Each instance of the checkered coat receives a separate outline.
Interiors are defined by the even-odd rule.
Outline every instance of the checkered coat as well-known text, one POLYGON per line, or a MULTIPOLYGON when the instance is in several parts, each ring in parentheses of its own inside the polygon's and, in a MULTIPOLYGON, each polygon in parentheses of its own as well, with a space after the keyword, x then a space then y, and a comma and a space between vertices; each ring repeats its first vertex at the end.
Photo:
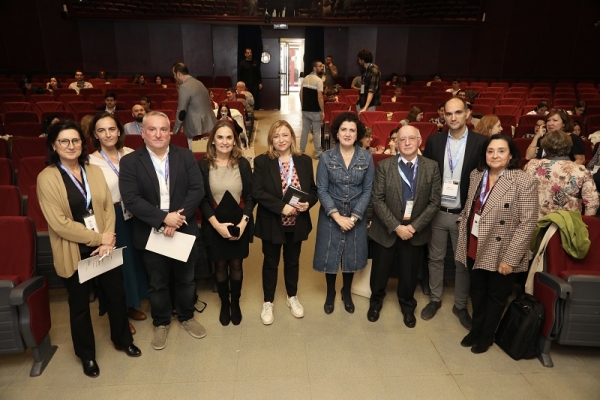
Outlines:
MULTIPOLYGON (((533 232, 535 228, 539 211, 539 203, 537 191, 538 182, 520 169, 506 170, 503 175, 494 186, 487 200, 480 218, 477 251, 474 269, 483 269, 496 272, 501 261, 513 267, 513 272, 522 272, 528 269, 528 252, 533 232)), ((484 172, 475 170, 470 174, 470 182, 468 194, 465 206, 459 218, 459 234, 455 259, 466 266, 467 252, 467 239, 470 234, 469 220, 479 193, 484 172)))

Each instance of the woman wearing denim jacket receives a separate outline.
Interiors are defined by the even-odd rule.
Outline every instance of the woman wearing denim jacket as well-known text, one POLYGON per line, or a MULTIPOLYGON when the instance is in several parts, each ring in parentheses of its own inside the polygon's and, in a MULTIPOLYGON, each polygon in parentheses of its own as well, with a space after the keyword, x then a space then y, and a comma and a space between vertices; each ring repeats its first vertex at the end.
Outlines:
POLYGON ((343 280, 342 298, 346 312, 353 313, 355 309, 351 296, 351 286, 354 272, 363 269, 367 262, 367 222, 363 217, 370 200, 374 174, 374 164, 370 152, 361 148, 359 144, 365 133, 365 126, 354 113, 342 113, 334 120, 331 127, 331 132, 337 143, 335 147, 323 153, 319 161, 316 182, 319 200, 321 204, 317 229, 317 235, 313 266, 316 271, 325 273, 327 285, 327 295, 324 307, 325 313, 330 314, 334 311, 335 285, 337 273, 341 264, 343 280))

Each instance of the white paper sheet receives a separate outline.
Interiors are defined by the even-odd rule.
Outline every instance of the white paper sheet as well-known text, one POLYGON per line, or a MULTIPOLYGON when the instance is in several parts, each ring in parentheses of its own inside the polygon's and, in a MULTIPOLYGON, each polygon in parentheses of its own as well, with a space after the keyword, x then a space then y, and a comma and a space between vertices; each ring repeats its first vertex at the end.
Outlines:
POLYGON ((100 262, 100 256, 95 256, 79 261, 78 268, 79 282, 83 283, 91 279, 123 264, 123 249, 126 247, 122 247, 113 251, 112 255, 104 257, 100 262))
POLYGON ((171 258, 184 262, 188 260, 191 250, 195 242, 196 238, 195 236, 179 232, 175 232, 173 237, 167 237, 162 232, 158 233, 153 228, 152 230, 147 243, 145 249, 165 256, 171 258))

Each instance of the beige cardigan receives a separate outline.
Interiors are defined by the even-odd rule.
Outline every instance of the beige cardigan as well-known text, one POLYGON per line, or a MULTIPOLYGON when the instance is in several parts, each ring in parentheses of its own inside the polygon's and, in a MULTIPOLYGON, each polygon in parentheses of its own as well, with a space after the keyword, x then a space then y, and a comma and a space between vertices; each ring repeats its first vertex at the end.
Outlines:
POLYGON ((69 204, 65 185, 58 166, 50 166, 46 168, 37 176, 37 193, 41 209, 48 223, 54 266, 58 275, 64 278, 70 278, 77 269, 80 259, 79 242, 91 247, 99 247, 102 243, 102 232, 115 232, 115 214, 111 196, 102 171, 99 167, 92 165, 84 165, 91 193, 93 210, 100 233, 88 229, 82 224, 74 221, 69 204))

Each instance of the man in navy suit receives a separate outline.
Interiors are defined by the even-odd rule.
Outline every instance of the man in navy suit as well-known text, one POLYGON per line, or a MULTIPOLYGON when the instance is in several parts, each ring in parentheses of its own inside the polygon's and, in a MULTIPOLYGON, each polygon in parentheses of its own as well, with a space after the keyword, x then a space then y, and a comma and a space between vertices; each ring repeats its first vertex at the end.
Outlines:
POLYGON ((122 158, 120 165, 119 186, 125 208, 133 214, 133 236, 134 246, 141 251, 144 263, 149 275, 149 297, 155 333, 152 342, 153 349, 162 350, 167 346, 167 334, 173 308, 176 310, 181 327, 197 339, 206 336, 205 328, 193 319, 195 298, 194 263, 197 254, 194 247, 185 263, 144 249, 150 236, 158 233, 173 238, 175 231, 196 236, 198 232, 195 213, 204 194, 203 183, 199 168, 191 151, 170 144, 170 122, 168 116, 161 112, 153 111, 144 116, 142 134, 145 145, 122 158), (171 304, 170 283, 173 276, 174 304, 171 304))

